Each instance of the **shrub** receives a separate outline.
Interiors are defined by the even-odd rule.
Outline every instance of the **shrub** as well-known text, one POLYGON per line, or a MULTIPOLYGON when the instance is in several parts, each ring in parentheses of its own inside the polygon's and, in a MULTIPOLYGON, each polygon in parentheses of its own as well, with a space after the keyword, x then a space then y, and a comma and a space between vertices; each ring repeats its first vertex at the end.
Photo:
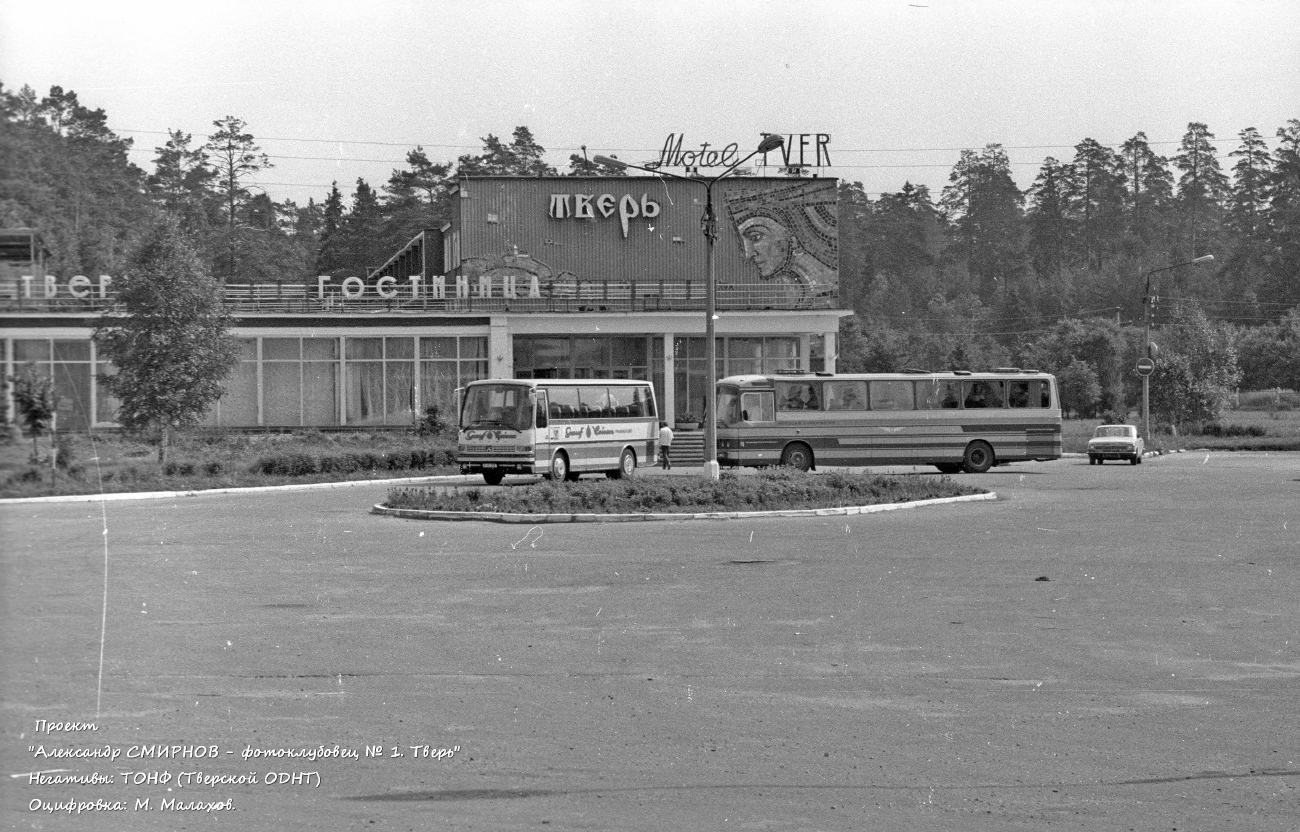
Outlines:
POLYGON ((260 458, 254 467, 255 471, 266 475, 287 476, 301 476, 313 474, 319 470, 315 459, 309 455, 302 453, 289 453, 260 458))
POLYGON ((438 405, 433 404, 426 407, 423 414, 416 422, 416 435, 423 437, 435 437, 440 436, 447 432, 449 426, 441 415, 441 411, 438 405))
POLYGON ((1262 426, 1254 425, 1222 425, 1218 423, 1207 423, 1202 426, 1199 434, 1216 437, 1264 437, 1267 432, 1262 426))

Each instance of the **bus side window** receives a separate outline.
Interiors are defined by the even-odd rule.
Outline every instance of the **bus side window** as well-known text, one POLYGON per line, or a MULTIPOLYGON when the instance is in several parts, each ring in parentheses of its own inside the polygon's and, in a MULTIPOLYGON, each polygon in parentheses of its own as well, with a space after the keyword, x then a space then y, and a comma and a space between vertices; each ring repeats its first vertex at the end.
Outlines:
POLYGON ((545 391, 537 391, 536 395, 535 422, 535 427, 540 428, 544 428, 548 426, 548 412, 549 410, 545 391))
POLYGON ((578 391, 576 387, 557 387, 549 388, 548 394, 553 408, 558 407, 558 414, 553 412, 555 418, 571 419, 577 417, 578 391))
POLYGON ((820 397, 818 393, 819 384, 799 381, 800 382, 781 382, 777 384, 777 408, 784 411, 793 410, 821 410, 820 397))
POLYGON ((954 409, 958 407, 958 389, 956 381, 942 381, 936 380, 932 382, 922 382, 917 384, 918 409, 954 409))
POLYGON ((842 410, 855 411, 867 409, 867 386, 865 382, 857 381, 838 381, 824 383, 823 388, 825 395, 825 410, 842 410))
POLYGON ((741 397, 742 412, 741 416, 742 420, 750 422, 769 422, 774 420, 774 394, 770 392, 744 392, 741 397))
POLYGON ((1051 383, 1045 380, 1037 383, 1041 386, 1041 407, 1046 408, 1051 408, 1051 383))
POLYGON ((914 410, 915 406, 913 382, 902 380, 870 381, 870 401, 872 410, 889 411, 914 410))
POLYGON ((608 389, 603 387, 584 387, 579 389, 580 412, 583 418, 608 418, 610 414, 608 389))
POLYGON ((963 389, 964 395, 963 404, 966 409, 988 408, 1002 408, 1004 395, 1003 382, 999 381, 985 381, 981 380, 963 382, 963 389))
MULTIPOLYGON (((1030 399, 1030 388, 1031 382, 1027 381, 1014 381, 1009 383, 1008 394, 1008 403, 1011 408, 1028 408, 1030 399)), ((1037 382, 1032 382, 1032 384, 1037 384, 1037 382)))

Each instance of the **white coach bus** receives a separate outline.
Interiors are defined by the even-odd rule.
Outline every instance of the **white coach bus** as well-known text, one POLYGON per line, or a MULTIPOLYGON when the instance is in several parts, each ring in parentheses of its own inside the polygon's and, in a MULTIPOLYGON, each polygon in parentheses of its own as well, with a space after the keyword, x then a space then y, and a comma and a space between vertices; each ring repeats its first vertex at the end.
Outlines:
POLYGON ((612 478, 632 476, 639 465, 652 464, 657 455, 658 419, 653 387, 649 381, 609 379, 491 379, 472 382, 459 391, 457 460, 462 473, 480 473, 488 484, 499 484, 506 474, 541 474, 554 480, 576 480, 582 472, 602 472, 612 478))

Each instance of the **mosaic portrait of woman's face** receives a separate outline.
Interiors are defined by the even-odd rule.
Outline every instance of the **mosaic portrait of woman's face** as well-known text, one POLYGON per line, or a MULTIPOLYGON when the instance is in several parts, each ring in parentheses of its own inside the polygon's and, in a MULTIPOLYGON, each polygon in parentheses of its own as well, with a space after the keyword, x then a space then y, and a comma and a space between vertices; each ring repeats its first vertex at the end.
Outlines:
POLYGON ((744 221, 739 228, 743 243, 745 257, 755 262, 762 277, 767 278, 776 274, 788 265, 791 252, 791 233, 784 225, 769 217, 757 216, 744 221))

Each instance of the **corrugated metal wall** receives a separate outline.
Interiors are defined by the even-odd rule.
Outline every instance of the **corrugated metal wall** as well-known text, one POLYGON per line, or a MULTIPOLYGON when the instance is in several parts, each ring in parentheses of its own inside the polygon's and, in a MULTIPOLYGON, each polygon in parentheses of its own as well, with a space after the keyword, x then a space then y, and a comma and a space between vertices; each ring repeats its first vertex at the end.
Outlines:
MULTIPOLYGON (((707 277, 707 248, 700 224, 707 190, 702 183, 646 176, 642 177, 564 177, 540 179, 501 177, 462 179, 454 228, 460 232, 462 260, 498 260, 504 255, 518 256, 522 269, 544 269, 555 279, 567 273, 582 281, 691 282, 702 285, 707 277), (595 219, 552 217, 552 203, 558 194, 572 211, 581 197, 592 197, 595 219), (643 199, 658 204, 658 214, 650 219, 640 215, 643 199), (625 238, 619 206, 634 206, 638 215, 628 219, 625 238), (607 194, 613 211, 606 217, 596 200, 607 194)), ((723 180, 713 187, 714 210, 718 220, 716 267, 720 299, 729 292, 770 289, 753 261, 745 257, 743 243, 728 210, 725 194, 737 191, 754 192, 787 188, 798 182, 821 183, 834 197, 836 180, 743 177, 723 180)))

